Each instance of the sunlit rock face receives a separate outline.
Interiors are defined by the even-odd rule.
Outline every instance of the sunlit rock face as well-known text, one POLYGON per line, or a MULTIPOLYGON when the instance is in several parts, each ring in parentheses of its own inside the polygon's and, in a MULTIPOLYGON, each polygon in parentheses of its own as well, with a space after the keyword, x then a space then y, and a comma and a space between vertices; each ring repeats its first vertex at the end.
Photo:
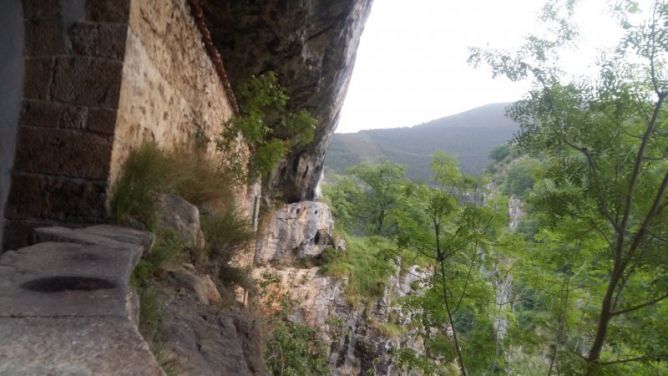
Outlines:
POLYGON ((328 248, 336 248, 336 242, 334 238, 334 222, 330 208, 323 202, 304 201, 285 205, 274 213, 264 226, 263 233, 257 243, 255 257, 256 265, 277 264, 289 264, 299 259, 317 258, 328 248))
POLYGON ((277 73, 280 81, 290 97, 289 108, 294 109, 307 108, 318 120, 315 139, 310 145, 293 151, 276 173, 271 185, 290 202, 313 199, 315 190, 322 168, 325 152, 335 128, 354 64, 356 51, 363 28, 371 7, 372 0, 339 0, 261 1, 241 0, 237 1, 203 0, 204 14, 214 42, 220 51, 233 88, 237 87, 252 75, 272 71, 277 73))

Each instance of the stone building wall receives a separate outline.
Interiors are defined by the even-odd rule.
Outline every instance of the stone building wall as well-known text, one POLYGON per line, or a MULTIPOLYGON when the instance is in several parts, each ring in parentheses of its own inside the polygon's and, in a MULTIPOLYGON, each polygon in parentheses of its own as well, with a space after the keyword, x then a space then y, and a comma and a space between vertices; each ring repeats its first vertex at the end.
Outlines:
POLYGON ((109 190, 129 151, 143 142, 151 140, 165 147, 192 141, 198 125, 208 137, 218 133, 222 124, 233 112, 222 80, 213 65, 202 42, 202 35, 196 26, 187 0, 22 0, 25 32, 24 55, 25 74, 10 191, 4 213, 6 220, 3 249, 11 249, 26 244, 33 227, 51 224, 69 224, 74 226, 105 221, 107 217, 106 204, 109 190))
POLYGON ((0 57, 2 62, 0 66, 0 81, 2 85, 0 92, 0 245, 2 244, 4 225, 4 216, 2 215, 9 190, 10 177, 14 156, 14 150, 17 124, 21 102, 22 92, 24 63, 23 54, 23 21, 21 0, 5 0, 0 3, 0 24, 3 25, 4 32, 0 34, 0 57))
MULTIPOLYGON (((202 37, 195 23, 187 0, 134 0, 130 6, 129 26, 118 112, 112 157, 111 177, 113 181, 129 151, 146 141, 152 141, 165 148, 192 142, 198 134, 213 140, 220 132, 223 123, 232 116, 233 110, 230 101, 213 64, 206 52, 202 42, 202 37)), ((208 149, 211 155, 215 154, 214 146, 211 142, 208 149)))
POLYGON ((22 0, 25 36, 24 53, 25 74, 11 187, 5 213, 6 220, 4 241, 5 249, 25 244, 32 228, 41 224, 99 222, 104 219, 108 170, 111 154, 116 111, 120 89, 127 24, 127 5, 125 1, 109 0, 86 1, 22 0))

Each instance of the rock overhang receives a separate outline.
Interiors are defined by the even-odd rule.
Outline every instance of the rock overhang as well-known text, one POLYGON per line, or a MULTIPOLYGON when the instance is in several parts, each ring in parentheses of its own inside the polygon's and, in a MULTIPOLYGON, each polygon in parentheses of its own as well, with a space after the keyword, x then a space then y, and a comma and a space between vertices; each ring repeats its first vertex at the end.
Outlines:
POLYGON ((370 11, 372 0, 319 0, 285 1, 272 0, 260 2, 248 0, 231 1, 211 0, 195 0, 202 7, 203 15, 213 43, 223 56, 226 71, 233 89, 237 87, 250 77, 270 71, 275 72, 290 98, 288 106, 291 110, 306 109, 318 120, 314 141, 309 145, 294 150, 279 167, 269 184, 289 202, 314 199, 316 187, 322 171, 324 155, 336 126, 355 62, 356 52, 365 23, 370 11))

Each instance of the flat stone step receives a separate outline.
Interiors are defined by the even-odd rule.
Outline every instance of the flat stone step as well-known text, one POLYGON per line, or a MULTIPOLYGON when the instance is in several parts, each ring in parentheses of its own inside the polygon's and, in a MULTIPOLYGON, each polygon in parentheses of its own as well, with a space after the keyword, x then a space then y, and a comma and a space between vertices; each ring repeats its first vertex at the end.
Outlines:
POLYGON ((95 226, 76 230, 58 227, 36 229, 34 239, 41 242, 29 247, 3 253, 0 257, 0 375, 163 375, 162 371, 131 319, 135 310, 130 303, 131 289, 128 283, 132 272, 142 254, 153 242, 152 234, 115 226, 95 226))

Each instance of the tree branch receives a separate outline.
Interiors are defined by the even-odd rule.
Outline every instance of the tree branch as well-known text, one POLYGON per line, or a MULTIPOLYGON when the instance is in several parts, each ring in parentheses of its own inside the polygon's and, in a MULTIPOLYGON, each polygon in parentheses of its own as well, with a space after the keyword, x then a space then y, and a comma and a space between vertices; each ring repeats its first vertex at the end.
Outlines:
POLYGON ((600 362, 599 365, 602 366, 606 366, 626 363, 640 361, 654 360, 665 359, 668 357, 664 354, 660 354, 662 355, 647 355, 630 358, 624 359, 614 360, 616 361, 600 362))
POLYGON ((668 298, 668 293, 667 293, 663 295, 647 302, 616 311, 610 313, 611 316, 615 316, 623 314, 644 308, 655 304, 667 298, 668 298))

